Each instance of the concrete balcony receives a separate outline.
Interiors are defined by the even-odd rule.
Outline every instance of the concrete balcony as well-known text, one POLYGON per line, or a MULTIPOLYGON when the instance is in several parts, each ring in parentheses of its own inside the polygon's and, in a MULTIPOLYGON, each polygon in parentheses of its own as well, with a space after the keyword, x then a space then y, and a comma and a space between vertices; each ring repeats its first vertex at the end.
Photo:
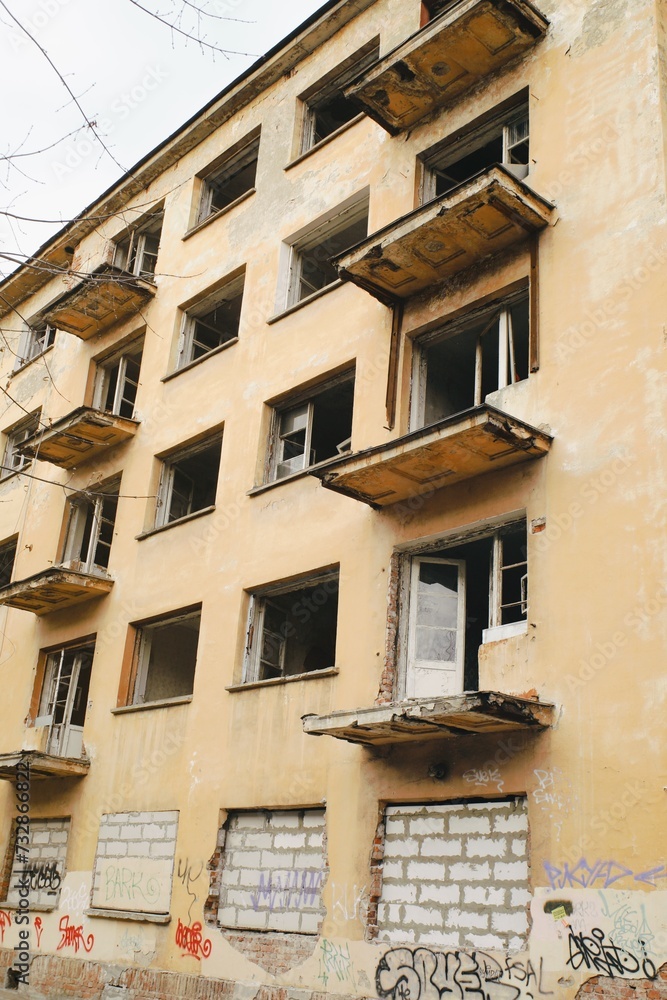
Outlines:
POLYGON ((395 743, 414 742, 432 739, 448 739, 481 734, 504 735, 520 730, 539 731, 550 727, 556 720, 556 708, 550 704, 495 692, 474 692, 443 698, 422 699, 346 711, 337 711, 325 716, 309 715, 302 717, 304 733, 316 736, 326 736, 370 747, 395 743))
POLYGON ((503 167, 496 165, 385 227, 335 260, 341 279, 353 282, 387 305, 411 297, 436 283, 447 279, 520 242, 549 225, 555 207, 538 195, 503 167))
POLYGON ((130 439, 136 432, 139 422, 88 407, 81 407, 56 422, 49 429, 40 431, 26 440, 21 446, 21 452, 30 457, 49 462, 65 469, 70 469, 107 454, 109 449, 130 439))
POLYGON ((393 135, 413 126, 436 109, 451 103, 479 83, 531 48, 547 32, 548 20, 526 0, 459 0, 371 67, 345 90, 345 96, 351 99, 367 114, 393 135))
POLYGON ((325 487, 380 509, 462 481, 547 455, 552 440, 549 435, 513 417, 485 404, 412 432, 399 439, 333 460, 312 471, 325 487))
POLYGON ((47 322, 84 340, 88 340, 95 335, 106 332, 119 323, 138 313, 154 295, 156 291, 155 285, 109 264, 104 264, 89 274, 50 307, 45 317, 47 322))
POLYGON ((54 566, 31 577, 12 583, 0 589, 0 604, 19 609, 29 611, 39 616, 69 608, 90 600, 103 597, 111 591, 114 581, 107 577, 64 569, 54 566))
POLYGON ((63 757, 36 750, 20 750, 13 753, 0 754, 0 779, 12 781, 25 779, 27 766, 29 773, 30 779, 75 778, 83 777, 88 773, 90 766, 90 760, 86 758, 75 758, 63 757))

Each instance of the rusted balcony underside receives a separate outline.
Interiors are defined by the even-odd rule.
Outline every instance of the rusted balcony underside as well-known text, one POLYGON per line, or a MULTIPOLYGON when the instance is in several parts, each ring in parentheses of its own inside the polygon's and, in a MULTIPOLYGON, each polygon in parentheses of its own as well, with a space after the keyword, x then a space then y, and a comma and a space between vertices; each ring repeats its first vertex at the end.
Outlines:
POLYGON ((52 425, 48 430, 39 432, 25 441, 21 447, 21 452, 31 457, 50 462, 65 469, 70 469, 105 454, 109 449, 131 438, 135 433, 138 425, 136 421, 110 414, 88 407, 80 407, 52 425))
POLYGON ((108 578, 53 567, 26 579, 13 583, 0 589, 0 604, 32 612, 39 616, 68 608, 89 600, 102 597, 110 592, 114 581, 108 578))
POLYGON ((82 339, 86 340, 97 334, 105 332, 115 325, 136 314, 155 293, 156 289, 153 284, 110 265, 104 265, 94 271, 50 307, 46 316, 49 323, 82 339))
POLYGON ((457 99, 480 81, 523 53, 544 35, 548 27, 547 19, 526 0, 461 0, 381 59, 344 93, 392 135, 414 125, 431 112, 457 99))
POLYGON ((444 698, 423 699, 348 711, 337 711, 325 716, 308 715, 303 717, 303 727, 306 734, 318 736, 326 735, 349 742, 369 746, 375 746, 392 743, 488 734, 502 734, 518 730, 543 730, 554 724, 556 711, 553 705, 494 692, 475 692, 444 698))
POLYGON ((340 277, 356 284, 387 304, 413 296, 433 284, 442 281, 523 240, 530 234, 541 230, 549 224, 554 207, 501 166, 496 165, 445 194, 392 223, 336 259, 340 277))
POLYGON ((0 779, 13 781, 17 780, 17 776, 21 779, 25 779, 26 773, 26 765, 28 766, 30 779, 63 778, 76 778, 85 776, 88 772, 90 767, 90 760, 82 758, 68 758, 55 756, 39 751, 32 750, 28 751, 18 751, 14 753, 0 754, 0 779), (21 769, 16 772, 19 764, 21 769))
POLYGON ((312 471, 325 487, 366 503, 378 509, 481 475, 544 456, 548 452, 552 440, 549 435, 488 405, 483 405, 413 432, 399 439, 330 462, 312 471))

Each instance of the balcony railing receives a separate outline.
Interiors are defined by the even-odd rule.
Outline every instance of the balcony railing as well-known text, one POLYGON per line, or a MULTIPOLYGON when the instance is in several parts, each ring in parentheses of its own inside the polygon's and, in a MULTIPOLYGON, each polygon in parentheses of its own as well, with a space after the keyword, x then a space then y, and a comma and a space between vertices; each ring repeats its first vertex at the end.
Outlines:
POLYGON ((395 221, 337 258, 335 262, 341 278, 353 282, 387 304, 408 298, 526 239, 528 235, 544 229, 552 218, 554 206, 533 191, 504 167, 495 165, 443 195, 395 221))
POLYGON ((0 588, 0 604, 31 612, 38 616, 70 608, 84 602, 105 596, 112 589, 114 581, 107 577, 73 571, 55 566, 33 576, 0 588))
POLYGON ((393 135, 412 127, 428 114, 458 99, 467 91, 524 53, 544 35, 548 27, 548 20, 526 0, 459 0, 367 70, 360 79, 352 83, 345 92, 362 110, 393 135))
POLYGON ((155 285, 109 264, 104 264, 79 281, 77 285, 62 296, 49 308, 45 316, 47 322, 84 340, 107 331, 117 324, 140 312, 156 291, 155 285))
POLYGON ((64 469, 70 469, 106 454, 109 449, 130 439, 136 432, 139 422, 88 407, 80 407, 56 422, 46 430, 41 429, 22 444, 19 450, 28 457, 50 462, 64 469))

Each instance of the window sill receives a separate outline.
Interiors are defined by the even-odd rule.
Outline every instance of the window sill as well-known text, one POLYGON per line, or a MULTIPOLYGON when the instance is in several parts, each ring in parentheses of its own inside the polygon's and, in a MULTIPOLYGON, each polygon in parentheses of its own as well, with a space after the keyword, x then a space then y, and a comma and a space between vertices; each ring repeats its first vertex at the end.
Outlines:
POLYGON ((256 193, 256 188, 251 188, 228 205, 208 216, 186 232, 182 238, 183 242, 203 229, 211 223, 227 213, 256 193))
POLYGON ((287 171, 289 170, 329 143, 366 117, 361 111, 358 115, 342 125, 336 130, 289 162, 283 169, 287 171))
MULTIPOLYGON (((318 463, 314 463, 306 468, 293 473, 288 476, 272 480, 266 483, 260 484, 254 487, 245 494, 248 496, 252 496, 264 493, 268 490, 279 486, 283 484, 310 476, 313 471, 326 464, 337 456, 331 456, 318 463)), ((352 454, 352 450, 340 454, 345 455, 352 454)))
POLYGON ((483 630, 482 637, 482 643, 485 644, 499 641, 516 636, 526 634, 528 630, 528 625, 527 621, 522 621, 493 627, 483 630))
POLYGON ((337 666, 316 671, 311 671, 301 674, 244 683, 228 686, 224 689, 231 693, 234 693, 250 689, 261 688, 314 679, 335 676, 340 672, 337 666))
POLYGON ((137 540, 142 540, 177 526, 188 522, 210 513, 216 509, 215 504, 194 512, 179 519, 143 532, 134 537, 137 540))
POLYGON ((196 359, 190 362, 186 365, 171 372, 160 379, 163 383, 171 380, 177 376, 192 369, 213 356, 218 354, 237 343, 239 338, 236 337, 229 340, 196 359))
POLYGON ((31 358, 12 370, 9 374, 8 378, 10 379, 14 376, 22 372, 35 362, 45 357, 45 355, 52 351, 55 345, 52 344, 43 351, 31 358))
POLYGON ((144 911, 128 911, 110 910, 99 908, 89 908, 84 911, 85 916, 93 918, 100 918, 115 919, 163 924, 168 924, 171 920, 171 914, 157 914, 144 911))
POLYGON ((111 709, 111 713, 115 715, 127 714, 149 710, 167 708, 191 703, 193 699, 193 695, 186 695, 173 698, 118 707, 111 709))
POLYGON ((267 319, 267 325, 271 325, 288 316, 333 290, 345 284, 341 279, 337 279, 282 311, 273 315, 267 319))
MULTIPOLYGON (((58 902, 51 904, 41 904, 30 902, 29 911, 31 912, 51 913, 58 909, 59 905, 58 902)), ((11 911, 17 911, 21 908, 21 904, 7 901, 0 901, 0 908, 11 911)))

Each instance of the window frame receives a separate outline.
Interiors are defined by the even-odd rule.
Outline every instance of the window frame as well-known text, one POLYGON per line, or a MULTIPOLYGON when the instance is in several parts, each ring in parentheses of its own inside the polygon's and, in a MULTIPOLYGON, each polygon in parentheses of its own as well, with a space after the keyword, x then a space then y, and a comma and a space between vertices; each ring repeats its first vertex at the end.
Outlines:
MULTIPOLYGON (((273 404, 269 438, 269 445, 265 473, 265 484, 284 481, 291 476, 300 474, 316 466, 318 462, 305 464, 301 467, 283 476, 277 476, 278 467, 286 460, 281 457, 280 445, 282 420, 285 415, 300 408, 307 407, 307 422, 303 456, 307 455, 311 449, 315 405, 317 398, 330 390, 348 383, 352 384, 352 403, 351 422, 353 422, 356 379, 356 366, 352 366, 303 392, 297 392, 279 403, 273 404)), ((338 454, 347 454, 351 449, 351 436, 340 442, 338 454)), ((320 461, 329 461, 334 455, 320 461)))
POLYGON ((57 328, 48 322, 35 318, 27 323, 24 327, 21 337, 18 351, 15 361, 13 371, 17 371, 43 355, 54 345, 57 328))
POLYGON ((92 401, 92 407, 100 411, 116 416, 121 416, 125 419, 136 419, 136 398, 141 384, 140 377, 144 346, 144 335, 133 339, 118 350, 95 362, 95 371, 92 401), (110 380, 110 373, 118 365, 118 375, 111 409, 105 408, 105 398, 108 392, 110 380), (127 417, 120 412, 124 402, 129 402, 126 398, 127 383, 135 387, 135 397, 132 403, 132 417, 127 417), (136 383, 127 373, 128 361, 135 361, 138 367, 136 383))
POLYGON ((245 287, 245 266, 241 272, 230 276, 213 291, 198 297, 192 304, 181 307, 182 313, 176 361, 174 372, 179 372, 238 342, 245 287), (239 323, 235 334, 196 357, 193 357, 193 350, 196 343, 196 326, 201 317, 208 315, 224 302, 230 302, 238 298, 241 300, 239 308, 239 323))
MULTIPOLYGON (((36 704, 34 728, 49 728, 49 733, 45 744, 47 753, 63 756, 68 756, 63 750, 63 743, 67 744, 71 735, 72 717, 81 674, 82 658, 84 654, 90 654, 90 670, 89 685, 92 677, 96 646, 94 637, 43 651, 44 659, 40 688, 36 704), (63 709, 63 722, 55 723, 57 699, 60 686, 64 659, 69 654, 73 654, 74 660, 67 689, 67 694, 63 709), (54 741, 54 731, 57 726, 59 731, 54 741), (53 741, 57 746, 52 746, 53 741), (49 706, 51 710, 48 715, 49 706)), ((88 686, 84 699, 84 721, 81 727, 81 753, 83 756, 83 735, 89 690, 88 686)))
MULTIPOLYGON (((499 383, 501 363, 505 372, 503 384, 495 387, 492 392, 525 382, 538 368, 536 361, 537 355, 536 334, 530 285, 523 281, 520 287, 512 291, 506 291, 492 301, 481 305, 474 305, 463 313, 430 332, 414 338, 413 346, 409 426, 411 431, 425 427, 425 413, 428 370, 427 354, 429 348, 474 328, 487 320, 488 324, 482 333, 478 335, 475 351, 474 401, 471 405, 475 407, 483 405, 482 388, 482 337, 488 332, 495 320, 499 318, 498 331, 499 383), (514 343, 510 310, 525 302, 528 307, 528 373, 526 379, 509 380, 509 369, 514 343)), ((466 412, 461 409, 450 416, 466 412)))
POLYGON ((97 488, 94 497, 84 491, 69 498, 66 514, 65 532, 60 566, 93 575, 109 576, 108 568, 94 562, 99 544, 106 545, 109 559, 114 536, 121 479, 117 477, 109 483, 97 488), (88 514, 92 510, 92 522, 87 543, 88 549, 88 556, 86 560, 80 559, 81 551, 84 545, 88 514), (105 500, 114 497, 117 503, 112 520, 104 512, 105 500), (110 524, 112 540, 107 544, 101 536, 105 524, 110 524))
MULTIPOLYGON (((203 511, 212 509, 215 505, 215 495, 212 504, 194 510, 190 509, 187 513, 177 518, 169 519, 169 512, 174 493, 174 478, 177 471, 176 466, 181 460, 192 457, 201 452, 207 450, 217 443, 220 447, 220 455, 216 480, 216 496, 219 482, 223 433, 221 429, 183 446, 159 458, 161 466, 156 502, 155 518, 153 529, 159 529, 179 523, 203 511)), ((181 474, 195 483, 187 473, 181 474)), ((192 494, 188 503, 192 504, 194 498, 192 494)))
MULTIPOLYGON (((316 588, 332 581, 337 583, 337 599, 340 599, 340 565, 328 569, 318 570, 290 581, 259 588, 249 591, 248 619, 245 640, 241 686, 301 679, 328 673, 336 669, 336 655, 334 655, 334 663, 325 668, 304 671, 298 674, 284 674, 284 655, 287 635, 282 636, 281 659, 281 674, 275 678, 264 678, 260 677, 266 606, 271 598, 303 590, 311 586, 316 588)), ((336 618, 336 646, 338 642, 338 608, 336 618)))
POLYGON ((253 130, 219 157, 203 172, 198 175, 201 184, 197 200, 197 205, 193 229, 227 211, 239 202, 256 191, 257 176, 261 138, 261 126, 253 130), (218 208, 211 208, 215 193, 215 184, 222 180, 229 181, 254 161, 255 165, 255 174, 252 185, 226 204, 218 208))
POLYGON ((122 234, 114 240, 113 264, 120 269, 139 278, 154 282, 164 220, 164 209, 160 208, 152 212, 135 225, 131 226, 122 234), (154 251, 146 248, 147 240, 154 235, 157 229, 157 245, 154 251), (152 259, 152 268, 143 268, 145 258, 152 259))
POLYGON ((20 447, 25 441, 39 430, 40 423, 41 409, 38 410, 22 419, 5 431, 5 447, 3 453, 2 466, 0 470, 0 482, 4 481, 28 468, 34 459, 19 452, 20 447), (13 459, 17 459, 17 464, 10 466, 13 459))
POLYGON ((10 585, 13 577, 18 549, 18 541, 19 537, 18 534, 4 540, 0 544, 0 589, 10 585), (8 576, 6 571, 5 562, 7 554, 13 549, 8 576), (7 579, 3 582, 3 577, 7 575, 7 579))
POLYGON ((132 625, 135 632, 130 681, 127 698, 125 702, 126 707, 158 705, 165 701, 190 699, 194 692, 194 680, 199 652, 199 641, 201 633, 202 604, 172 612, 132 625), (145 692, 149 677, 150 659, 152 644, 152 635, 155 630, 166 625, 172 625, 198 618, 197 647, 193 669, 193 690, 186 694, 176 696, 172 699, 161 699, 145 700, 145 692))

